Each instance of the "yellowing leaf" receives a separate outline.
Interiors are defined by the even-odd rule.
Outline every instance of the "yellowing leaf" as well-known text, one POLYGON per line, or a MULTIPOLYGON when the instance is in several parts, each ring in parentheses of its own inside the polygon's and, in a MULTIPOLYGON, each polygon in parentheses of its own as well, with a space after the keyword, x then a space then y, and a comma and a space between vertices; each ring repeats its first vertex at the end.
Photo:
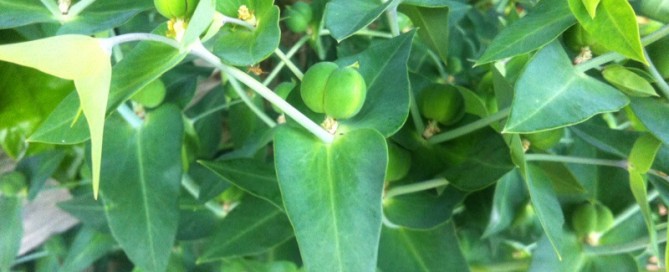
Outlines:
POLYGON ((80 99, 83 112, 87 120, 91 137, 91 148, 93 179, 93 190, 96 197, 98 192, 100 167, 102 152, 103 131, 105 118, 105 113, 108 97, 111 78, 111 65, 108 51, 97 39, 82 35, 63 35, 33 41, 4 45, 0 46, 0 60, 30 67, 55 76, 74 81, 80 99))

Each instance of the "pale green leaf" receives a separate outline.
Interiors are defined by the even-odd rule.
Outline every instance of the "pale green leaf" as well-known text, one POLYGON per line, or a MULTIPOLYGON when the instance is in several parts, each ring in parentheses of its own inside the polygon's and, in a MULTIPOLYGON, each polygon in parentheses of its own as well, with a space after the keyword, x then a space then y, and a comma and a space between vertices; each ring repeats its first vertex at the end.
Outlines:
POLYGON ((647 61, 643 53, 640 38, 639 30, 634 11, 627 0, 601 0, 596 17, 592 18, 583 4, 582 0, 568 0, 570 9, 576 18, 583 27, 593 38, 597 42, 607 49, 617 52, 631 59, 647 64, 647 61))
POLYGON ((644 174, 648 172, 653 164, 653 163, 658 152, 662 146, 662 142, 650 134, 645 134, 637 139, 628 158, 629 165, 628 167, 630 171, 636 171, 639 173, 644 174))
POLYGON ((97 196, 99 186, 100 170, 105 113, 109 92, 111 77, 111 63, 109 59, 109 54, 99 40, 84 35, 63 35, 32 41, 0 46, 0 59, 21 65, 30 67, 61 78, 73 80, 79 96, 83 112, 86 117, 91 137, 91 151, 94 195, 97 196))
POLYGON ((558 258, 562 259, 562 255, 569 252, 565 247, 565 241, 563 239, 563 234, 564 216, 559 202, 550 180, 543 172, 540 168, 532 165, 528 165, 525 177, 527 186, 529 193, 531 202, 538 218, 544 230, 544 232, 558 258))
POLYGON ((354 33, 370 24, 392 5, 397 3, 399 0, 390 0, 384 2, 380 0, 333 0, 328 3, 326 7, 324 16, 325 23, 325 27, 330 30, 331 34, 336 40, 341 41, 348 37, 354 33))
POLYGON ((286 211, 293 226, 306 271, 374 271, 377 263, 377 256, 381 225, 381 202, 387 159, 387 149, 384 137, 376 131, 365 129, 356 130, 336 136, 333 143, 327 145, 305 131, 288 128, 278 130, 275 136, 275 157, 277 173, 286 211))
POLYGON ((541 131, 567 126, 582 122, 600 113, 617 111, 629 103, 628 98, 612 87, 575 70, 568 57, 558 42, 550 44, 536 54, 527 66, 516 84, 513 104, 510 116, 504 128, 505 132, 514 133, 525 133, 541 131))
POLYGON ((669 116, 669 103, 665 102, 664 100, 652 98, 634 98, 630 104, 633 111, 644 126, 656 137, 666 144, 669 144, 669 122, 666 121, 666 116, 669 116))
POLYGON ((602 74, 607 81, 621 90, 631 96, 643 97, 658 96, 653 87, 645 78, 630 70, 621 65, 615 64, 607 66, 603 71, 602 74))
POLYGON ((601 0, 582 0, 582 2, 591 18, 595 18, 596 14, 597 8, 601 0))
POLYGON ((654 255, 659 257, 659 251, 658 247, 657 234, 653 220, 653 213, 651 209, 650 204, 648 200, 647 183, 646 176, 638 171, 632 170, 629 173, 630 183, 630 187, 635 199, 641 210, 647 230, 648 230, 649 244, 654 255))

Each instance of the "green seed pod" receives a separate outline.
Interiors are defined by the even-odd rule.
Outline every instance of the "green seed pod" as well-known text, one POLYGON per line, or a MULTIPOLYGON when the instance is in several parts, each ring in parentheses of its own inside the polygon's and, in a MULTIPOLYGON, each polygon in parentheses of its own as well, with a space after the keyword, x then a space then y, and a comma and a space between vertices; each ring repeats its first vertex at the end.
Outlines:
POLYGON ((166 95, 166 88, 164 84, 160 79, 156 79, 143 88, 132 96, 132 100, 148 108, 154 108, 160 105, 163 101, 166 95))
POLYGON ((291 6, 286 8, 286 25, 292 32, 299 33, 306 31, 312 19, 313 15, 312 9, 310 5, 304 2, 296 2, 291 6))
POLYGON ((530 141, 531 147, 540 150, 547 150, 551 148, 557 144, 561 139, 564 135, 564 128, 555 129, 546 131, 523 135, 524 138, 530 141))
POLYGON ((364 103, 366 96, 366 84, 361 74, 356 70, 350 67, 346 67, 337 70, 332 73, 328 79, 324 100, 324 106, 325 114, 335 119, 347 119, 357 114, 361 109, 364 103))
POLYGON ((614 218, 612 211, 607 207, 606 206, 601 204, 602 203, 597 203, 595 206, 597 213, 597 224, 595 228, 595 231, 600 233, 605 232, 609 230, 613 224, 614 218))
POLYGON ((409 171, 411 163, 411 155, 408 151, 401 147, 391 142, 388 142, 388 165, 386 171, 386 181, 394 181, 399 180, 405 177, 409 171))
POLYGON ((586 237, 597 228, 597 211, 596 206, 590 203, 586 203, 581 205, 573 212, 572 217, 572 226, 574 230, 579 237, 586 237))
POLYGON ((169 19, 178 18, 187 18, 191 17, 194 12, 199 0, 154 0, 154 4, 159 13, 165 17, 169 19))
POLYGON ((335 119, 346 119, 352 117, 360 111, 364 103, 366 96, 366 85, 364 80, 358 71, 350 67, 339 68, 335 63, 329 62, 322 62, 312 66, 304 75, 301 87, 301 95, 304 102, 312 111, 319 113, 325 113, 326 115, 335 119))
POLYGON ((436 84, 432 84, 421 91, 418 98, 418 104, 421 114, 428 119, 436 121, 443 125, 450 125, 458 121, 464 114, 464 101, 457 88, 450 85, 436 84))

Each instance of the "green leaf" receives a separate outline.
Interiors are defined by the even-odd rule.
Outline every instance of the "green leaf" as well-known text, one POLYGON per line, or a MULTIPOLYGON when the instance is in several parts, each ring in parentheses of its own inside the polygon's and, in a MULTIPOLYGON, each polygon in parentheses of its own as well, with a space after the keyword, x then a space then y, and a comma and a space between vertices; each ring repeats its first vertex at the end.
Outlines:
POLYGON ((72 82, 45 74, 36 70, 9 63, 0 62, 0 106, 0 132, 6 139, 3 144, 6 153, 17 160, 26 153, 28 146, 25 141, 47 117, 64 97, 73 90, 72 82), (8 139, 18 139, 17 144, 8 143, 8 139))
POLYGON ((478 94, 473 91, 466 88, 460 86, 454 85, 463 97, 465 106, 465 112, 471 114, 481 117, 485 117, 489 115, 486 107, 485 102, 478 94))
POLYGON ((236 25, 230 26, 224 26, 219 34, 220 38, 215 42, 214 53, 221 58, 223 62, 238 66, 248 66, 253 65, 263 60, 272 54, 279 45, 281 33, 279 27, 279 8, 273 5, 274 1, 260 0, 238 0, 236 1, 217 1, 217 10, 221 11, 224 15, 234 18, 238 18, 238 10, 241 5, 246 5, 251 13, 257 18, 258 23, 254 31, 236 25))
POLYGON ((60 202, 57 204, 59 208, 65 211, 80 220, 84 225, 93 227, 98 230, 104 232, 109 233, 110 231, 107 220, 105 216, 105 208, 100 201, 95 200, 93 197, 92 192, 77 196, 69 200, 60 202))
POLYGON ((101 191, 105 207, 105 213, 114 237, 134 264, 149 271, 162 271, 166 268, 177 229, 178 217, 178 202, 181 174, 181 151, 183 132, 182 118, 178 108, 169 106, 163 106, 148 114, 142 126, 134 128, 118 118, 110 118, 106 133, 108 137, 104 147, 105 157, 103 164, 103 182, 101 191))
POLYGON ((284 242, 293 237, 293 229, 288 219, 284 213, 271 204, 263 200, 253 197, 245 197, 239 205, 228 215, 224 219, 218 227, 214 236, 207 239, 207 243, 202 254, 198 259, 198 263, 209 262, 235 256, 255 255, 268 250, 284 242))
POLYGON ((336 40, 341 41, 352 35, 357 31, 367 26, 379 17, 387 9, 391 6, 397 4, 400 0, 395 0, 383 2, 379 0, 332 0, 326 6, 324 15, 325 27, 330 30, 331 34, 336 40))
POLYGON ((669 115, 669 104, 662 100, 651 98, 634 98, 630 104, 633 111, 645 127, 656 137, 666 144, 669 144, 669 124, 664 117, 669 115))
POLYGON ((99 40, 87 36, 75 35, 63 35, 32 41, 0 46, 0 59, 21 65, 31 67, 52 75, 66 79, 73 80, 79 96, 83 112, 86 117, 92 141, 91 155, 92 159, 93 185, 94 196, 97 196, 99 185, 105 112, 108 98, 111 78, 111 64, 109 58, 109 54, 99 40))
POLYGON ((601 0, 581 0, 591 18, 595 18, 597 8, 601 0))
POLYGON ((638 271, 638 266, 637 262, 634 257, 630 254, 619 254, 615 255, 610 255, 590 256, 585 263, 581 271, 603 272, 614 271, 638 271))
POLYGON ((511 114, 503 131, 509 133, 529 133, 567 126, 582 122, 599 113, 617 111, 629 103, 628 98, 615 89, 588 76, 575 70, 566 54, 559 44, 555 42, 550 44, 537 53, 527 66, 516 84, 515 93, 511 114))
POLYGON ((449 27, 449 8, 445 7, 441 8, 430 8, 402 5, 401 5, 398 10, 407 15, 418 29, 418 35, 428 46, 433 52, 434 50, 444 63, 448 63, 449 27))
POLYGON ((38 0, 25 0, 21 1, 9 0, 0 0, 0 29, 7 29, 37 23, 51 22, 56 20, 52 16, 51 12, 38 0))
POLYGON ((383 200, 383 212, 387 219, 393 224, 408 228, 425 230, 434 228, 451 219, 454 209, 464 200, 468 193, 459 190, 451 186, 447 186, 445 190, 439 194, 427 191, 409 194, 401 195, 383 200), (440 207, 438 210, 433 207, 440 207))
POLYGON ((628 158, 628 170, 637 172, 641 174, 644 174, 648 172, 653 164, 653 163, 658 152, 662 146, 662 142, 657 139, 653 136, 649 134, 644 134, 636 140, 634 145, 628 158))
POLYGON ((340 59, 340 63, 351 64, 358 61, 360 65, 359 72, 363 75, 368 89, 366 100, 360 112, 353 118, 340 121, 340 131, 344 132, 350 130, 361 128, 373 128, 386 136, 390 136, 399 130, 408 117, 410 101, 409 92, 409 80, 407 64, 413 38, 415 32, 409 32, 388 40, 376 43, 360 54, 344 59, 340 59))
POLYGON ((564 241, 564 258, 561 259, 555 254, 553 245, 549 237, 545 235, 537 242, 537 246, 532 255, 532 259, 529 270, 530 271, 582 271, 578 269, 583 265, 585 255, 584 257, 581 242, 573 235, 560 230, 559 238, 564 241))
POLYGON ((273 165, 261 162, 257 160, 249 159, 233 159, 213 162, 206 162, 202 161, 199 163, 213 172, 222 179, 241 188, 243 190, 255 196, 268 201, 278 209, 283 210, 283 203, 281 198, 281 194, 273 165))
MULTIPOLYGON (((13 262, 19 251, 23 230, 21 213, 22 209, 21 199, 20 197, 0 195, 0 216, 3 222, 0 226, 0 271, 10 271, 13 262)), ((0 179, 0 183, 7 181, 0 179)))
POLYGON ((193 15, 188 23, 188 26, 181 42, 185 45, 189 45, 196 41, 200 36, 212 23, 213 18, 216 11, 216 1, 212 0, 200 0, 193 15))
POLYGON ((402 0, 400 4, 417 6, 424 7, 448 7, 452 9, 458 9, 469 8, 469 6, 458 1, 454 0, 402 0))
POLYGON ((55 21, 60 27, 57 32, 58 35, 71 34, 75 34, 90 35, 117 27, 122 25, 139 13, 153 7, 153 1, 147 0, 118 0, 114 1, 97 1, 89 6, 77 16, 64 16, 55 21))
POLYGON ((57 169, 65 157, 66 154, 61 150, 51 150, 32 157, 26 158, 20 161, 16 168, 17 171, 21 171, 29 181, 30 185, 28 199, 33 200, 42 189, 47 180, 57 169))
POLYGON ((539 220, 544 230, 544 232, 552 247, 555 254, 557 255, 558 259, 562 259, 563 254, 569 254, 565 244, 570 244, 563 240, 563 234, 564 216, 559 202, 550 180, 543 172, 540 168, 532 165, 528 165, 525 177, 526 184, 530 195, 530 199, 539 220))
POLYGON ((511 225, 518 212, 521 211, 526 202, 527 198, 522 179, 518 171, 511 171, 501 178, 497 183, 493 200, 492 209, 489 221, 485 231, 482 237, 488 237, 504 230, 511 225))
POLYGON ((527 16, 510 25, 497 35, 481 57, 477 60, 476 65, 480 65, 501 59, 518 55, 532 51, 548 44, 559 36, 563 32, 575 23, 574 17, 571 13, 565 1, 541 1, 534 10, 530 11, 527 16))
POLYGON ((491 185, 514 168, 509 149, 501 135, 489 128, 483 129, 468 135, 468 137, 461 137, 449 142, 444 145, 447 155, 453 163, 444 171, 440 175, 447 179, 451 184, 461 190, 468 191, 474 191, 479 190, 491 185))
POLYGON ((639 9, 640 15, 646 16, 655 20, 666 23, 669 22, 669 1, 665 0, 645 0, 641 1, 638 1, 634 4, 638 5, 639 9))
POLYGON ((357 130, 336 136, 333 143, 325 144, 305 131, 282 127, 275 135, 275 158, 277 172, 286 210, 293 225, 306 270, 311 271, 375 271, 381 224, 381 198, 387 161, 387 151, 384 137, 376 131, 365 129, 357 130))
POLYGON ((631 96, 641 97, 658 96, 653 87, 645 78, 627 69, 623 65, 614 64, 606 67, 602 73, 603 77, 610 83, 622 91, 631 96))
MULTIPOLYGON (((120 62, 113 67, 112 74, 112 79, 107 106, 107 114, 111 113, 123 102, 127 100, 144 87, 178 64, 187 55, 167 45, 154 42, 141 42, 120 62)), ((29 141, 57 144, 73 144, 80 143, 88 139, 86 122, 80 118, 72 125, 79 108, 75 97, 72 95, 65 98, 29 139, 29 141)))
POLYGON ((623 158, 627 157, 631 150, 635 140, 640 135, 636 132, 610 129, 601 119, 594 118, 591 120, 569 128, 569 130, 592 146, 607 153, 623 158))
POLYGON ((573 14, 579 22, 592 38, 604 47, 610 50, 615 51, 631 59, 636 60, 644 64, 648 63, 643 53, 640 38, 639 30, 634 11, 627 0, 601 0, 598 9, 598 13, 596 17, 592 18, 583 4, 582 0, 568 0, 569 6, 573 14))
POLYGON ((576 176, 567 168, 565 164, 560 163, 548 162, 537 162, 536 165, 541 168, 546 176, 552 181, 553 187, 558 194, 567 195, 574 195, 582 193, 586 190, 585 189, 582 184, 578 181, 576 176))
POLYGON ((381 270, 390 272, 395 271, 401 272, 408 271, 440 271, 446 268, 451 271, 470 271, 467 263, 461 251, 456 233, 454 224, 451 222, 430 230, 422 231, 412 230, 401 228, 390 228, 385 226, 382 228, 379 253, 379 263, 378 265, 381 270))
POLYGON ((651 250, 655 256, 659 256, 658 242, 657 238, 657 234, 653 220, 653 215, 648 199, 647 184, 646 177, 644 174, 634 170, 630 170, 629 173, 630 183, 630 187, 635 198, 640 208, 648 231, 649 243, 651 250))
POLYGON ((59 270, 64 272, 71 271, 80 271, 85 270, 98 259, 111 251, 116 244, 112 236, 108 234, 102 233, 92 228, 84 227, 79 232, 75 238, 63 263, 59 270))

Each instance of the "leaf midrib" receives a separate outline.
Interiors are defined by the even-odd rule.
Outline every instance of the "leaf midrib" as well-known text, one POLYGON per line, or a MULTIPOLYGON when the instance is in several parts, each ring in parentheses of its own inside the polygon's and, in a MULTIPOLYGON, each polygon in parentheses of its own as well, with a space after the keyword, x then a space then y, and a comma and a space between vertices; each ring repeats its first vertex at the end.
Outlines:
POLYGON ((333 170, 331 158, 331 150, 332 146, 328 147, 325 147, 326 157, 326 174, 327 172, 326 182, 328 183, 329 195, 330 212, 332 216, 333 225, 334 229, 334 237, 337 263, 338 267, 338 271, 344 271, 342 264, 341 248, 339 238, 339 229, 337 213, 338 207, 336 199, 335 188, 335 181, 333 178, 333 170))
POLYGON ((154 267, 158 267, 157 263, 155 250, 154 243, 154 238, 150 228, 151 221, 151 215, 149 211, 148 195, 147 182, 145 175, 144 164, 143 165, 144 158, 142 150, 142 130, 140 129, 137 133, 137 146, 136 150, 138 158, 138 167, 142 199, 144 215, 147 223, 146 227, 147 237, 149 244, 149 251, 152 263, 154 267))
POLYGON ((544 107, 551 103, 558 97, 565 93, 574 82, 576 80, 581 76, 572 74, 566 82, 560 89, 547 99, 543 100, 545 101, 537 107, 533 108, 536 110, 525 116, 525 118, 518 121, 511 127, 507 130, 511 130, 519 125, 524 123, 531 119, 536 115, 543 110, 544 107))

